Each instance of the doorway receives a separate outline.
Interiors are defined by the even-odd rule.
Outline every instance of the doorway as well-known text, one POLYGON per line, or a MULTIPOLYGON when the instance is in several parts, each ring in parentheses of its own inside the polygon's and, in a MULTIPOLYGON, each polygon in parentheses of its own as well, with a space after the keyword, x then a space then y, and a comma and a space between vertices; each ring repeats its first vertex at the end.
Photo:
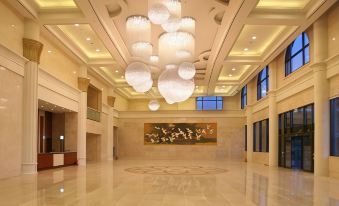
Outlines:
POLYGON ((314 168, 314 160, 313 156, 314 152, 314 109, 313 105, 308 105, 303 107, 302 107, 283 113, 279 115, 279 166, 292 169, 297 169, 306 171, 313 172, 314 168))
POLYGON ((113 157, 116 161, 118 158, 118 127, 114 126, 113 137, 113 157))
POLYGON ((294 169, 303 169, 303 164, 302 160, 303 148, 302 137, 292 137, 291 146, 291 168, 294 169))

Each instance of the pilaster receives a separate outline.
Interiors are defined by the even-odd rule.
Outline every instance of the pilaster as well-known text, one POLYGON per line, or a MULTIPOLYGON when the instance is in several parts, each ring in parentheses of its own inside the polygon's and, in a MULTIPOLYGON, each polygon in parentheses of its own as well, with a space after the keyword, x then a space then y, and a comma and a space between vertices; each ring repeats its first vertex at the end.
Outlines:
POLYGON ((79 106, 78 119, 78 130, 77 149, 77 153, 78 165, 81 166, 85 166, 86 164, 86 134, 87 130, 86 126, 87 118, 87 92, 90 80, 87 77, 87 68, 86 66, 82 66, 79 73, 80 75, 78 78, 78 89, 81 91, 80 96, 79 106))
POLYGON ((23 102, 24 100, 23 109, 23 128, 22 151, 22 174, 37 174, 37 152, 38 154, 37 145, 37 135, 38 126, 37 122, 38 114, 38 66, 43 45, 39 41, 39 35, 40 29, 38 24, 31 20, 25 20, 25 29, 23 43, 23 56, 29 60, 25 65, 23 95, 24 95, 23 102))
POLYGON ((313 44, 314 48, 314 64, 310 66, 313 70, 314 88, 314 157, 314 174, 317 176, 329 176, 329 158, 330 142, 329 127, 330 123, 329 104, 329 86, 326 74, 327 66, 325 62, 328 56, 327 52, 328 48, 327 16, 323 16, 314 23, 313 28, 314 40, 313 44))

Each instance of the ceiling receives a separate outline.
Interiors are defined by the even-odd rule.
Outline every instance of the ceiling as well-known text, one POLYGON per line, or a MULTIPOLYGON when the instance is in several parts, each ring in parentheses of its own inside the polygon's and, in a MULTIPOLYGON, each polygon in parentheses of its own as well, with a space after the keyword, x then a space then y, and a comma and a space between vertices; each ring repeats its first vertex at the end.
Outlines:
POLYGON ((46 101, 44 101, 40 99, 38 101, 38 106, 39 110, 46 111, 54 113, 61 113, 74 112, 70 110, 48 102, 46 101))
MULTIPOLYGON (((196 42, 194 60, 197 71, 195 78, 196 88, 193 96, 210 95, 231 96, 235 94, 267 64, 283 51, 294 38, 308 27, 330 7, 337 0, 232 0, 227 3, 223 0, 182 0, 182 16, 190 16, 196 20, 196 29, 195 36, 196 42)), ((152 77, 155 82, 151 91, 144 94, 135 92, 126 82, 124 78, 124 69, 133 59, 127 45, 126 22, 127 17, 134 15, 142 15, 147 16, 148 2, 153 0, 39 0, 7 0, 17 8, 19 6, 39 22, 50 38, 56 39, 72 52, 78 58, 90 67, 92 71, 97 73, 115 87, 115 91, 129 99, 150 98, 161 97, 156 87, 156 79, 163 69, 156 65, 152 66, 152 77)), ((158 37, 163 31, 161 27, 152 25, 151 36, 151 42, 154 47, 153 53, 157 53, 158 37)))

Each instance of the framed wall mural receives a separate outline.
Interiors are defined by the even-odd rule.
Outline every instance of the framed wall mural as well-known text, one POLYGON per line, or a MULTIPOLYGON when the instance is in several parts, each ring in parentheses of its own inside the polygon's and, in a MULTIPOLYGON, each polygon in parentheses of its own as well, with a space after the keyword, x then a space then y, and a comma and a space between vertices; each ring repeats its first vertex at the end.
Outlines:
POLYGON ((217 145, 217 123, 144 123, 144 145, 162 145, 166 144, 173 145, 217 145))

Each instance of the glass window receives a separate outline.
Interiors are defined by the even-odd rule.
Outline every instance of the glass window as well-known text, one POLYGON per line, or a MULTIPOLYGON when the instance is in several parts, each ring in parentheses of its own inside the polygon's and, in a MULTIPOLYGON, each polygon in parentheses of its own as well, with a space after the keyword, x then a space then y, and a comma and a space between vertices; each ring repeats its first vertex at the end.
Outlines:
POLYGON ((266 96, 269 89, 269 75, 268 66, 267 66, 258 74, 257 89, 257 100, 261 99, 261 98, 266 96))
POLYGON ((254 144, 253 146, 254 150, 252 151, 257 152, 268 152, 269 150, 269 142, 268 125, 269 123, 267 118, 266 120, 264 120, 254 123, 253 127, 254 129, 254 144))
POLYGON ((330 102, 330 115, 331 121, 330 126, 331 124, 331 130, 330 134, 331 138, 330 137, 331 152, 331 156, 339 156, 339 98, 335 98, 337 99, 332 99, 330 102))
POLYGON ((241 109, 244 109, 247 105, 247 85, 246 85, 242 88, 241 93, 241 109))
POLYGON ((206 96, 204 97, 197 97, 196 100, 196 109, 199 110, 222 110, 223 108, 223 98, 218 96, 206 96))
POLYGON ((254 134, 253 132, 254 136, 254 150, 252 151, 256 152, 260 152, 260 126, 259 122, 255 122, 257 123, 254 123, 254 134))
POLYGON ((262 142, 262 152, 269 152, 269 132, 268 134, 269 128, 269 123, 268 119, 263 121, 262 122, 261 134, 262 142))
POLYGON ((303 113, 304 109, 302 108, 297 108, 299 109, 294 109, 292 113, 293 117, 292 116, 293 128, 293 132, 298 132, 303 130, 304 120, 304 111, 303 113))
POLYGON ((307 34, 304 32, 298 36, 288 47, 286 51, 285 62, 285 76, 287 76, 309 62, 310 61, 309 48, 309 40, 307 34))

